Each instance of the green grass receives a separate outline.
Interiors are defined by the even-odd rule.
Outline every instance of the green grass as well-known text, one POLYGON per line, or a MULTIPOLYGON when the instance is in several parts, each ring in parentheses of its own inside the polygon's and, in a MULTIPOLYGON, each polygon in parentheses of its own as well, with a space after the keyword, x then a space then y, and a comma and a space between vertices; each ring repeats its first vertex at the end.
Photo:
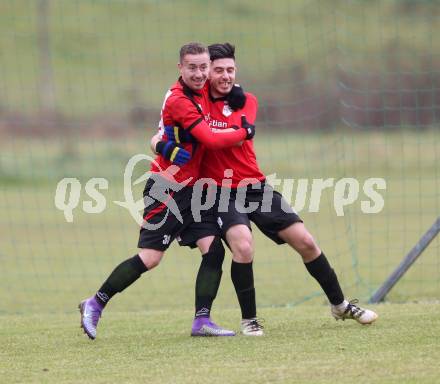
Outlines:
MULTIPOLYGON (((100 325, 98 341, 90 342, 80 332, 77 313, 72 313, 79 300, 93 293, 116 264, 135 253, 138 229, 126 211, 111 202, 122 199, 122 177, 126 161, 135 153, 146 152, 146 134, 119 140, 81 138, 70 132, 58 139, 13 138, 0 141, 0 382, 71 382, 228 383, 245 382, 434 383, 439 378, 439 304, 410 303, 416 300, 436 300, 440 291, 440 239, 436 239, 387 298, 392 304, 376 306, 381 319, 372 327, 361 327, 353 322, 337 323, 330 318, 320 290, 306 272, 298 256, 286 247, 275 246, 255 230, 255 276, 259 314, 267 320, 265 338, 191 339, 188 335, 192 314, 194 281, 200 257, 197 252, 172 246, 160 267, 114 298, 100 325), (79 207, 74 212, 74 223, 68 224, 53 204, 56 183, 63 177, 77 177, 83 185, 91 176, 108 178, 107 211, 97 215, 85 215, 79 207)), ((375 71, 384 75, 383 89, 392 72, 417 74, 435 67, 440 40, 432 38, 440 20, 426 2, 412 10, 399 1, 379 2, 301 0, 279 0, 275 6, 265 1, 131 1, 62 1, 51 2, 50 32, 57 110, 67 117, 124 114, 137 104, 157 112, 165 90, 175 79, 178 47, 189 40, 208 42, 230 41, 236 44, 240 81, 261 98, 264 109, 276 99, 277 106, 309 97, 307 85, 318 95, 339 78, 337 68, 366 74, 375 71)), ((350 131, 322 135, 292 134, 290 123, 275 136, 260 130, 255 141, 260 164, 266 173, 297 179, 356 177, 361 183, 368 177, 386 178, 385 209, 375 216, 360 212, 360 198, 341 218, 334 215, 332 190, 324 192, 319 213, 301 212, 302 217, 331 261, 347 296, 367 300, 440 213, 440 135, 438 131, 369 132, 354 134, 350 131)), ((8 0, 0 3, 0 111, 38 112, 39 72, 37 42, 36 1, 8 0)), ((224 276, 215 307, 215 319, 225 326, 237 329, 239 315, 226 261, 224 276)))
MULTIPOLYGON (((0 367, 1 382, 52 383, 87 381, 93 383, 121 382, 194 383, 209 381, 213 383, 272 382, 301 383, 434 383, 440 375, 438 342, 440 308, 438 302, 440 264, 439 257, 440 242, 437 238, 386 299, 395 304, 374 306, 381 316, 372 327, 362 327, 353 322, 333 322, 317 285, 307 273, 298 256, 286 247, 275 246, 255 230, 255 280, 259 315, 266 319, 266 335, 262 340, 239 337, 227 339, 193 339, 188 336, 192 315, 194 283, 200 257, 198 252, 172 246, 158 269, 148 273, 123 293, 113 299, 101 322, 98 339, 91 343, 81 333, 75 308, 80 300, 93 293, 118 262, 136 253, 138 228, 126 211, 111 202, 122 199, 122 177, 126 161, 134 154, 146 151, 144 135, 117 141, 97 141, 75 140, 73 154, 65 155, 63 142, 58 140, 15 139, 0 143, 0 367), (78 207, 74 212, 74 223, 68 223, 54 205, 55 184, 63 177, 78 177, 83 184, 91 177, 107 177, 110 189, 104 192, 108 208, 102 214, 86 214, 78 207)), ((433 131, 421 133, 404 131, 395 133, 375 132, 356 135, 346 132, 323 135, 268 135, 261 132, 255 139, 260 164, 267 174, 275 172, 281 177, 300 178, 354 177, 362 181, 369 177, 384 177, 387 181, 384 211, 375 215, 363 215, 358 202, 349 208, 344 217, 337 217, 332 204, 332 191, 324 192, 319 213, 300 212, 308 226, 331 261, 347 296, 365 302, 434 220, 439 211, 439 191, 440 133, 433 131)), ((239 318, 235 295, 229 276, 229 259, 227 255, 222 283, 214 307, 214 318, 223 325, 237 329, 239 318)))
MULTIPOLYGON (((230 41, 238 45, 237 58, 242 70, 240 80, 260 96, 276 83, 277 96, 283 89, 295 93, 302 83, 330 77, 337 82, 335 56, 340 64, 349 61, 349 68, 366 72, 376 69, 417 71, 427 52, 439 52, 439 41, 434 38, 439 22, 434 4, 417 2, 416 11, 400 6, 401 1, 373 2, 340 0, 329 2, 314 0, 277 0, 276 7, 265 1, 243 0, 238 3, 231 0, 221 2, 196 0, 178 1, 139 0, 79 1, 60 0, 50 2, 49 22, 51 61, 56 92, 56 107, 66 115, 124 112, 131 106, 139 104, 157 109, 160 105, 165 91, 175 79, 179 48, 184 43, 195 40, 207 43, 230 41), (400 57, 399 67, 387 68, 388 59, 393 53, 400 57)), ((40 69, 38 48, 37 1, 7 0, 0 3, 0 105, 18 111, 35 111, 39 109, 38 90, 40 69)), ((435 68, 436 58, 431 55, 433 62, 429 68, 435 68)))
MULTIPOLYGON (((138 227, 126 210, 112 203, 123 198, 122 180, 125 165, 130 156, 145 151, 144 135, 122 141, 75 141, 75 156, 63 157, 63 145, 59 141, 22 139, 0 144, 0 162, 3 175, 0 191, 0 245, 1 276, 0 283, 0 313, 69 312, 80 298, 93 292, 118 262, 136 253, 138 227), (109 181, 109 191, 102 191, 107 201, 107 209, 102 214, 85 214, 80 207, 87 197, 83 191, 78 208, 73 211, 74 223, 67 223, 62 212, 54 207, 55 184, 63 177, 79 177, 83 186, 90 177, 106 177, 109 181)), ((433 131, 422 134, 408 131, 391 133, 307 135, 272 136, 262 133, 255 139, 260 164, 267 175, 276 172, 279 177, 301 178, 356 177, 361 187, 359 200, 346 209, 345 217, 337 217, 333 206, 333 189, 323 192, 319 213, 310 213, 307 206, 300 214, 336 269, 347 296, 367 300, 434 221, 440 211, 439 201, 440 179, 438 173, 440 134, 433 131), (370 177, 383 177, 387 182, 387 190, 383 192, 385 207, 381 213, 370 215, 362 213, 359 202, 366 198, 362 191, 363 181, 370 177)), ((308 275, 298 256, 286 246, 276 246, 255 229, 255 268, 258 303, 260 307, 293 305, 303 301, 321 305, 324 300, 316 284, 308 275)), ((193 306, 193 287, 200 258, 198 251, 192 251, 173 245, 158 269, 148 275, 115 300, 114 305, 119 311, 176 308, 187 309, 193 306)), ((440 265, 439 260, 440 239, 436 238, 387 298, 395 302, 438 298, 440 265)), ((235 302, 233 288, 229 276, 229 254, 224 265, 224 276, 217 303, 221 307, 232 307, 235 302)), ((142 186, 134 190, 140 196, 142 186)))
MULTIPOLYGON (((275 246, 255 230, 256 253, 254 265, 259 315, 266 319, 266 336, 262 339, 237 338, 200 340, 188 337, 192 315, 194 283, 200 257, 197 252, 172 246, 158 269, 148 273, 125 292, 115 297, 102 319, 97 341, 89 342, 78 327, 78 314, 73 312, 80 300, 93 293, 118 262, 136 253, 137 227, 126 211, 111 202, 122 198, 122 176, 126 162, 131 155, 145 151, 144 135, 122 141, 74 141, 74 155, 65 156, 63 142, 52 140, 17 139, 0 143, 1 184, 0 193, 0 264, 0 377, 3 382, 72 382, 87 381, 93 383, 121 382, 194 383, 209 381, 215 383, 267 382, 306 383, 434 383, 440 374, 437 362, 440 356, 436 340, 439 329, 440 304, 411 303, 417 300, 437 300, 439 290, 439 239, 435 240, 387 298, 393 304, 375 306, 381 317, 372 327, 362 327, 352 322, 334 322, 329 316, 325 300, 297 256, 287 247, 275 246), (67 223, 53 201, 57 181, 66 176, 79 178, 83 184, 90 177, 107 177, 110 189, 104 192, 108 205, 103 214, 84 214, 79 207, 74 212, 74 223, 67 223)), ((433 131, 422 134, 407 132, 383 133, 273 136, 260 133, 256 140, 260 164, 267 174, 275 172, 282 177, 300 178, 355 177, 361 181, 369 177, 384 177, 387 181, 384 210, 378 215, 362 215, 358 203, 349 208, 345 217, 337 217, 332 206, 332 191, 324 193, 319 213, 300 212, 308 226, 330 259, 349 298, 357 297, 365 302, 434 220, 439 211, 439 182, 438 171, 440 134, 433 131)), ((214 307, 215 319, 223 325, 237 329, 239 314, 226 260, 222 283, 214 307)))
MULTIPOLYGON (((352 321, 336 322, 330 318, 327 306, 298 307, 291 309, 264 309, 259 312, 265 319, 265 335, 262 339, 239 336, 231 338, 190 338, 189 333, 192 315, 190 311, 117 312, 109 308, 101 321, 98 337, 93 343, 80 332, 78 314, 19 316, 0 316, 0 369, 1 381, 7 383, 105 383, 112 382, 135 383, 274 383, 426 383, 435 383, 440 375, 438 342, 440 306, 436 304, 375 305, 381 317, 373 326, 361 326, 352 321)), ((239 318, 238 310, 216 311, 216 318, 222 325, 237 329, 239 318)))

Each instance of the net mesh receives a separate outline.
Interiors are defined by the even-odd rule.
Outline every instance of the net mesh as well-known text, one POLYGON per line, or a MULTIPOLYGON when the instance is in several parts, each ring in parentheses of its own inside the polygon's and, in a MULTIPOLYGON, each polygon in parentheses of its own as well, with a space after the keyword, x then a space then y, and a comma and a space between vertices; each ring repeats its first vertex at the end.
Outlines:
MULTIPOLYGON (((55 311, 72 311, 80 300, 94 293, 116 264, 137 253, 138 227, 127 210, 114 202, 124 200, 124 173, 128 160, 137 153, 149 153, 148 142, 156 127, 164 93, 175 80, 179 46, 193 40, 208 43, 229 41, 237 45, 238 82, 260 99, 255 142, 257 157, 264 172, 283 180, 277 188, 287 195, 292 182, 291 200, 334 267, 347 296, 367 300, 439 215, 440 111, 439 41, 434 34, 439 26, 438 10, 431 1, 370 1, 341 0, 333 2, 279 0, 276 5, 263 1, 149 1, 133 0, 81 1, 35 1, 7 0, 0 3, 0 274, 0 313, 55 311), (57 209, 55 199, 57 184, 66 176, 80 184, 77 206, 72 210, 73 222, 67 222, 64 213, 57 209), (377 190, 384 200, 383 210, 374 214, 363 213, 361 204, 373 203, 364 188, 370 178, 384 179, 387 189, 377 190), (101 190, 106 207, 98 213, 85 213, 86 201, 97 204, 87 193, 86 186, 91 178, 105 178, 109 187, 101 190), (337 216, 334 194, 348 179, 352 188, 359 188, 357 199, 343 208, 344 216, 337 216), (311 206, 313 185, 329 178, 331 186, 322 191, 318 213, 311 206)), ((326 301, 304 267, 299 256, 287 246, 277 246, 254 228, 257 301, 258 306, 277 306, 326 301)), ((127 310, 192 307, 195 278, 200 258, 198 252, 172 246, 160 266, 114 299, 114 309, 127 310)), ((437 238, 388 296, 389 301, 437 299, 439 290, 439 242, 437 238)), ((216 303, 219 308, 237 306, 226 257, 223 280, 216 303)), ((134 172, 133 181, 147 170, 148 164, 139 163, 134 172)), ((131 186, 137 199, 141 197, 142 184, 131 186)))

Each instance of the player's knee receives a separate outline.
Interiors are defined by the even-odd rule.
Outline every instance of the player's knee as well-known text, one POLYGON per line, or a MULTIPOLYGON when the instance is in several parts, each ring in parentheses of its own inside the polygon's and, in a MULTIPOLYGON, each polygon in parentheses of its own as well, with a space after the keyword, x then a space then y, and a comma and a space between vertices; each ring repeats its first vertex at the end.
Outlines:
POLYGON ((243 225, 237 225, 232 227, 227 231, 226 236, 229 245, 233 254, 233 260, 239 263, 250 263, 253 259, 253 243, 252 234, 250 230, 247 226, 243 225))
POLYGON ((319 249, 313 237, 309 232, 305 232, 300 238, 298 242, 297 243, 297 248, 303 255, 303 253, 307 255, 312 254, 319 252, 319 249))
POLYGON ((311 234, 307 232, 308 233, 304 234, 302 241, 303 245, 304 248, 310 250, 314 249, 317 247, 314 239, 311 234))
POLYGON ((142 260, 145 266, 150 270, 159 265, 163 255, 162 251, 153 250, 149 249, 141 249, 139 253, 139 256, 142 260))
POLYGON ((252 262, 253 258, 253 248, 252 239, 242 239, 242 240, 235 243, 233 248, 231 246, 233 253, 233 259, 235 262, 242 263, 248 263, 252 262))

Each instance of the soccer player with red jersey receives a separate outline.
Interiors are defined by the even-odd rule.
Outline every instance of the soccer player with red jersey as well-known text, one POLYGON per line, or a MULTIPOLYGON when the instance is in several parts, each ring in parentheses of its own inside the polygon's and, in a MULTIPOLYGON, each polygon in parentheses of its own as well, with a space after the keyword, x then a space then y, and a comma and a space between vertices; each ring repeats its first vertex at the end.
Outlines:
MULTIPOLYGON (((181 77, 171 88, 166 95, 161 115, 161 126, 166 127, 177 127, 184 132, 189 133, 198 141, 181 144, 166 142, 159 143, 156 149, 159 154, 151 168, 152 176, 147 182, 143 193, 146 206, 144 210, 144 223, 141 228, 138 245, 139 251, 135 256, 124 261, 117 266, 94 295, 80 303, 79 307, 81 314, 81 326, 90 339, 95 339, 98 321, 106 304, 115 294, 124 290, 140 277, 143 273, 152 269, 158 265, 166 250, 182 229, 192 221, 192 215, 190 207, 193 185, 199 177, 200 162, 203 156, 204 147, 214 149, 230 146, 254 136, 254 126, 247 125, 238 126, 218 132, 212 132, 207 122, 208 112, 207 108, 208 96, 205 86, 209 69, 210 60, 207 48, 199 43, 190 43, 181 48, 178 66, 181 77), (182 164, 180 168, 172 164, 182 164)), ((223 329, 210 322, 204 325, 210 328, 212 333, 224 336, 233 336, 234 332, 223 329)), ((218 254, 217 242, 212 242, 207 252, 218 254)))
MULTIPOLYGON (((216 204, 213 219, 212 212, 205 212, 202 223, 193 223, 180 234, 180 245, 198 246, 202 250, 212 231, 212 225, 217 221, 222 236, 227 242, 233 254, 231 269, 231 275, 242 312, 241 330, 244 335, 263 336, 263 329, 256 315, 256 306, 252 264, 253 258, 253 241, 251 231, 251 220, 268 237, 278 244, 287 243, 300 254, 308 272, 319 282, 331 305, 331 313, 337 319, 354 319, 363 325, 376 321, 377 314, 370 310, 361 308, 345 299, 337 278, 326 257, 300 219, 278 192, 265 182, 265 176, 258 167, 252 141, 246 141, 242 145, 219 150, 209 150, 203 156, 200 177, 211 178, 221 189, 216 204)), ((236 71, 234 47, 227 43, 210 45, 209 49, 212 62, 210 72, 210 111, 211 127, 218 129, 236 124, 244 113, 251 124, 255 121, 257 109, 257 99, 251 94, 247 93, 245 103, 241 109, 234 111, 228 102, 227 97, 233 89, 236 71)), ((196 302, 206 300, 196 281, 196 302)), ((210 305, 197 314, 193 324, 197 324, 198 317, 209 315, 210 305)), ((203 260, 198 274, 209 267, 211 275, 215 275, 214 265, 205 265, 203 260)), ((217 277, 216 281, 220 282, 221 268, 217 266, 217 277)), ((211 303, 219 286, 212 288, 211 303)))

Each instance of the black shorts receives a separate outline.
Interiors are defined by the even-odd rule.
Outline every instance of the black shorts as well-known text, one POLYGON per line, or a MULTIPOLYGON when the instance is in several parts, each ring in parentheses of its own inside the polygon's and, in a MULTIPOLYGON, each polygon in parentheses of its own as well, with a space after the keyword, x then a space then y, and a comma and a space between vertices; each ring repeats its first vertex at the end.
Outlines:
MULTIPOLYGON (((221 236, 220 226, 217 223, 216 206, 215 205, 208 210, 204 210, 200 212, 201 220, 192 222, 183 229, 177 238, 177 240, 180 246, 188 246, 191 248, 197 248, 197 240, 210 236, 221 236)), ((202 198, 206 200, 206 192, 205 190, 202 198)))
POLYGON ((143 213, 143 217, 144 221, 141 227, 138 244, 138 248, 154 249, 164 252, 184 228, 193 222, 193 217, 191 211, 191 200, 193 188, 188 186, 178 190, 173 190, 173 184, 160 177, 153 175, 147 181, 143 192, 144 202, 146 206, 143 213), (165 199, 157 200, 157 191, 163 191, 165 199), (180 218, 177 216, 180 212, 180 218), (152 191, 153 185, 155 189, 152 191))
POLYGON ((240 224, 247 225, 252 231, 251 221, 268 237, 276 243, 281 244, 286 243, 277 235, 280 231, 297 222, 303 222, 284 199, 281 194, 276 191, 268 184, 263 181, 259 186, 255 185, 244 188, 219 190, 217 196, 215 207, 209 211, 202 215, 202 222, 198 223, 193 223, 186 227, 180 235, 179 244, 194 247, 197 240, 210 235, 220 235, 224 240, 227 231, 230 227, 240 224))
POLYGON ((286 242, 277 235, 280 231, 297 222, 303 222, 300 217, 296 214, 280 193, 276 191, 268 184, 263 181, 259 186, 255 185, 244 188, 232 189, 230 198, 224 202, 220 200, 217 209, 217 221, 220 227, 223 239, 229 227, 239 224, 247 225, 251 230, 251 221, 269 238, 278 244, 283 244, 286 242))

